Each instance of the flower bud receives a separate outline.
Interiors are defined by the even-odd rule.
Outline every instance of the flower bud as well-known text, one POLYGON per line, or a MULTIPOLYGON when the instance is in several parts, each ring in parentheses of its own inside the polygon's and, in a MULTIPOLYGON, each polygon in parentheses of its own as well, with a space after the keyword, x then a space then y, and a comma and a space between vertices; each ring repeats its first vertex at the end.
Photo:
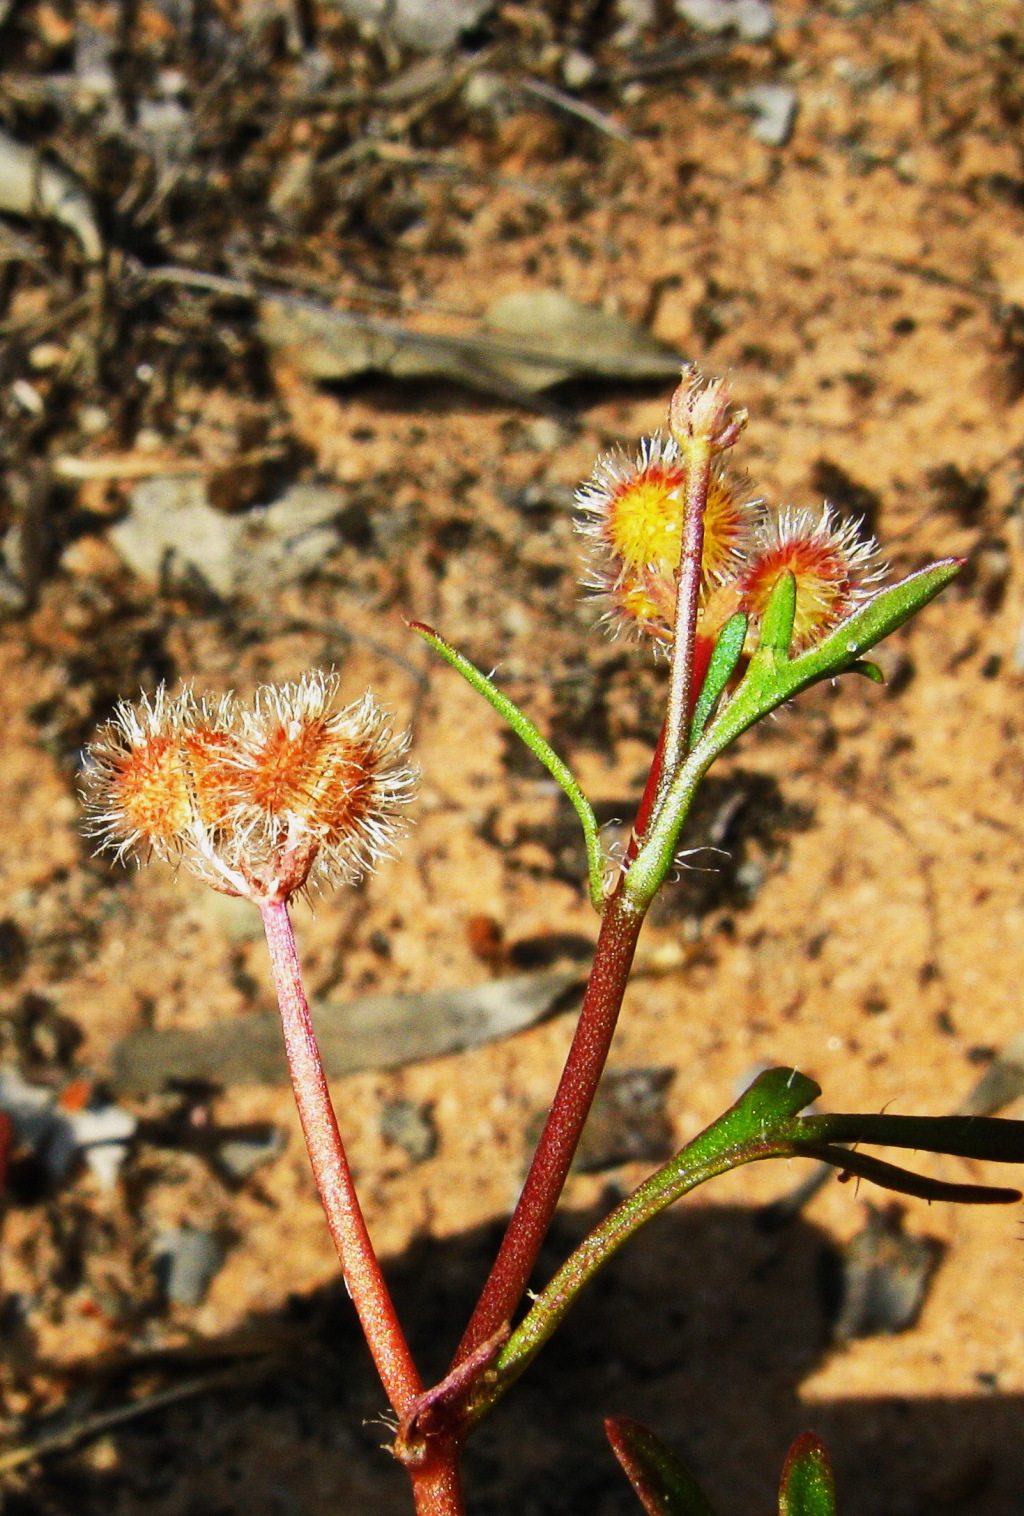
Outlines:
POLYGON ((746 566, 737 582, 741 607, 756 619, 763 615, 775 586, 786 571, 793 573, 796 587, 796 608, 791 651, 797 653, 815 645, 868 600, 885 567, 879 563, 877 543, 859 537, 856 522, 840 521, 827 504, 819 513, 809 509, 787 509, 766 514, 757 526, 746 566))
POLYGON ((736 442, 746 423, 748 413, 744 410, 733 411, 728 385, 721 379, 705 380, 694 365, 685 365, 681 382, 670 399, 668 422, 670 433, 685 458, 695 442, 705 444, 713 455, 729 448, 736 442))

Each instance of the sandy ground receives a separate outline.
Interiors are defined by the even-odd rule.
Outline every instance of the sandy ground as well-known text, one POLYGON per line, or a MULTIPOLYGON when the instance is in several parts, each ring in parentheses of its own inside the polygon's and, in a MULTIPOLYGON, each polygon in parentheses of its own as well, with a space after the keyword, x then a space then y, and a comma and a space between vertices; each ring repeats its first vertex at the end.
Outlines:
MULTIPOLYGON (((838 488, 867 510, 896 571, 951 552, 969 557, 964 578, 883 649, 888 689, 850 680, 814 691, 742 744, 721 770, 730 783, 757 780, 769 818, 740 815, 728 845, 744 850, 744 881, 717 894, 685 876, 656 910, 644 951, 671 971, 640 975, 629 992, 611 1063, 672 1067, 668 1109, 679 1142, 716 1116, 754 1065, 791 1063, 820 1080, 828 1109, 955 1110, 991 1052, 1020 1031, 1024 952, 1021 709, 1024 224, 1020 14, 1013 5, 808 6, 782 2, 773 74, 798 86, 800 114, 784 149, 757 143, 721 72, 644 86, 620 112, 634 140, 623 145, 525 109, 468 152, 505 174, 580 193, 571 216, 507 187, 431 186, 427 229, 395 252, 396 286, 472 311, 502 291, 541 284, 631 315, 732 383, 752 417, 740 459, 755 493, 803 506, 838 488)), ((410 843, 366 885, 299 909, 297 928, 312 988, 339 995, 466 986, 493 972, 473 949, 483 914, 513 943, 553 931, 595 936, 595 916, 551 844, 558 804, 538 774, 516 762, 491 710, 415 644, 402 618, 427 619, 498 676, 572 760, 593 798, 628 816, 654 740, 663 675, 638 651, 603 642, 576 585, 579 556, 563 494, 590 471, 603 430, 638 437, 662 421, 666 387, 577 386, 562 398, 583 410, 582 431, 452 388, 372 382, 318 389, 281 364, 267 382, 311 467, 373 510, 377 546, 350 545, 309 585, 253 609, 263 633, 174 597, 161 603, 115 561, 101 514, 45 579, 36 609, 0 628, 1 910, 27 944, 0 993, 9 1052, 34 1006, 38 1075, 105 1074, 116 1039, 141 1025, 187 1028, 268 1004, 269 970, 251 925, 194 882, 157 866, 136 874, 88 860, 69 755, 105 702, 167 672, 213 692, 336 662, 352 699, 368 685, 412 727, 422 779, 410 843), (295 608, 354 634, 346 649, 315 633, 275 629, 295 608), (70 1022, 83 1039, 64 1064, 52 1050, 70 1022)), ((1024 1339, 1019 1214, 906 1202, 905 1229, 940 1240, 946 1251, 915 1328, 830 1347, 820 1261, 864 1226, 869 1189, 830 1183, 786 1233, 759 1232, 754 1209, 796 1183, 797 1172, 770 1165, 733 1175, 676 1209, 620 1260, 481 1436, 468 1464, 472 1511, 626 1513, 632 1498, 600 1439, 602 1413, 641 1417, 692 1462, 724 1516, 766 1511, 788 1439, 810 1425, 834 1448, 844 1516, 1009 1515, 1024 1507, 1024 1339)), ((143 1145, 113 1194, 81 1175, 53 1196, 12 1197, 2 1221, 0 1290, 8 1303, 3 1411, 8 1436, 60 1404, 81 1415, 118 1401, 129 1358, 161 1386, 172 1369, 290 1332, 284 1363, 10 1476, 4 1511, 170 1516, 406 1510, 402 1477, 379 1451, 381 1401, 357 1344, 285 1090, 226 1088, 211 1108, 222 1123, 268 1120, 289 1133, 285 1154, 232 1193, 196 1157, 143 1145), (227 1259, 200 1307, 166 1311, 152 1280, 146 1239, 187 1219, 224 1237, 227 1259)), ((371 1224, 427 1360, 443 1360, 523 1173, 525 1123, 550 1095, 573 1025, 565 1014, 510 1040, 456 1056, 338 1081, 333 1090, 371 1224), (439 1151, 417 1164, 380 1133, 381 1109, 396 1098, 432 1106, 439 1151)), ((591 1210, 645 1177, 639 1163, 571 1180, 552 1263, 591 1210)), ((179 445, 211 425, 199 384, 178 394, 179 445)), ((971 1177, 961 1161, 922 1161, 941 1177, 971 1177)))

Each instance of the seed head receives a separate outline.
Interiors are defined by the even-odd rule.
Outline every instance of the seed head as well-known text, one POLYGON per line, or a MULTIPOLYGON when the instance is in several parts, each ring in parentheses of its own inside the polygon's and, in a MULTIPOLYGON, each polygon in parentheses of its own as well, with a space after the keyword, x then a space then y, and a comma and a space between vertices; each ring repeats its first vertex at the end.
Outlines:
POLYGON ((884 572, 874 540, 860 538, 856 522, 841 521, 827 504, 820 512, 809 509, 786 509, 765 514, 756 529, 747 564, 737 583, 742 608, 756 618, 763 615, 775 585, 786 571, 792 572, 796 585, 796 608, 792 649, 796 653, 816 644, 868 600, 884 572))
POLYGON ((407 739, 395 736, 388 719, 369 694, 349 707, 336 710, 337 676, 315 672, 292 684, 261 687, 251 708, 240 709, 230 696, 214 707, 197 700, 187 691, 172 700, 161 687, 153 701, 120 706, 89 750, 86 784, 92 833, 119 856, 154 854, 184 865, 220 890, 257 899, 285 898, 309 883, 356 879, 391 849, 400 827, 402 808, 411 797, 413 774, 404 761, 407 739))

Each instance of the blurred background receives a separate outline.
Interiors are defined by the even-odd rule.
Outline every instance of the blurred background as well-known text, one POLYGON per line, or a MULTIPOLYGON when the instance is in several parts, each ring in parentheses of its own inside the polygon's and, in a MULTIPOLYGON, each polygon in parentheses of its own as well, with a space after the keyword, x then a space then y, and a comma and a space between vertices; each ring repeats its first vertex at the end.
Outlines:
MULTIPOLYGON (((408 1510, 404 1477, 383 1451, 382 1399, 354 1330, 281 1073, 257 913, 159 865, 141 872, 91 857, 77 794, 84 743, 118 700, 184 681, 212 694, 335 666, 348 700, 370 686, 411 730, 422 781, 409 845, 368 882, 300 907, 296 927, 368 1216, 425 1365, 439 1373, 485 1271, 563 1057, 596 928, 574 816, 485 705, 416 641, 404 619, 429 620, 520 701, 586 782, 613 847, 635 808, 658 729, 666 673, 644 650, 606 639, 579 588, 571 495, 599 454, 660 427, 682 357, 729 378, 752 420, 735 456, 752 497, 835 508, 879 536, 896 574, 948 553, 968 559, 958 583, 880 652, 889 683, 817 688, 739 747, 706 787, 691 828, 692 856, 652 913, 603 1092, 544 1267, 554 1268, 591 1219, 718 1113, 766 1063, 791 1063, 821 1081, 827 1109, 1009 1111, 1024 1088, 1021 700, 1024 645, 1024 16, 1011 0, 523 0, 0 0, 0 1139, 8 1152, 0 1222, 0 1507, 9 1516, 300 1516, 408 1510)), ((725 1516, 769 1511, 787 1442, 811 1426, 833 1447, 844 1516, 1011 1516, 1024 1506, 1020 1219, 888 1199, 775 1165, 731 1176, 671 1213, 612 1268, 477 1440, 467 1461, 473 1512, 618 1516, 639 1508, 601 1438, 601 1414, 639 1416, 690 1463, 725 1516)), ((959 1160, 930 1160, 944 1178, 978 1178, 959 1160)))

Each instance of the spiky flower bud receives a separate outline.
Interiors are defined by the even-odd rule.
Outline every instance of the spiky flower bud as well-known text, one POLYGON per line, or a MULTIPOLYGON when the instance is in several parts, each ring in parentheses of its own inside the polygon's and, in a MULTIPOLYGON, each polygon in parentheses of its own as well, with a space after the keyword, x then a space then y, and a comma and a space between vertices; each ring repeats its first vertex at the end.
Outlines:
POLYGON ((681 382, 670 399, 668 421, 671 435, 685 457, 692 443, 704 443, 714 455, 730 448, 738 439, 747 421, 747 411, 733 409, 728 385, 721 379, 705 380, 693 364, 684 366, 681 382))
POLYGON ((411 797, 413 776, 404 759, 408 740, 394 735, 388 718, 369 694, 351 706, 335 710, 338 676, 314 672, 291 684, 261 687, 251 708, 240 708, 230 696, 213 707, 186 691, 172 699, 161 686, 154 700, 121 705, 89 749, 85 788, 93 835, 120 857, 154 855, 185 866, 219 890, 257 900, 285 899, 308 883, 356 879, 390 849, 401 826, 402 808, 411 797))
POLYGON ((860 538, 856 522, 841 521, 827 504, 819 512, 809 509, 786 509, 765 514, 756 528, 746 564, 737 582, 740 605, 756 620, 764 613, 774 587, 785 572, 792 572, 796 586, 796 604, 792 648, 794 654, 814 645, 869 600, 884 572, 874 540, 860 538))

